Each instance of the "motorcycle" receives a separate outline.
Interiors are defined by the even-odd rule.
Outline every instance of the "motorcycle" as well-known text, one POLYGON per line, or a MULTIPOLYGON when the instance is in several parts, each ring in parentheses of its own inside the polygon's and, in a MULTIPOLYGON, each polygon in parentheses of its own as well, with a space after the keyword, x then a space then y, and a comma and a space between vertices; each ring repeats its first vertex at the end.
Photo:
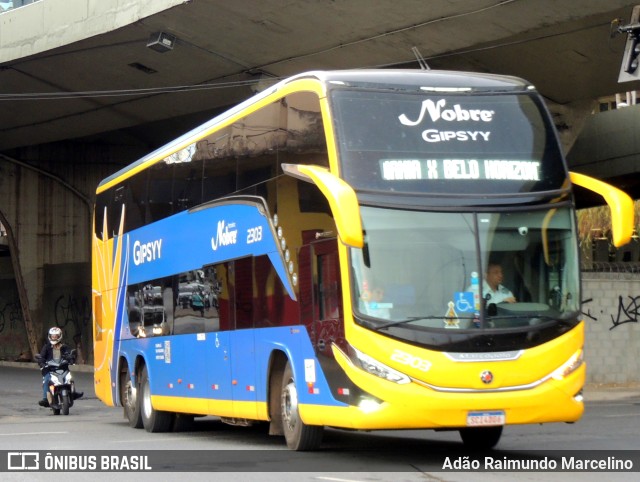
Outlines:
MULTIPOLYGON (((73 406, 75 398, 79 398, 76 394, 75 385, 69 366, 75 363, 76 351, 72 350, 66 357, 63 356, 59 361, 51 360, 47 361, 41 369, 43 376, 47 373, 51 373, 47 389, 47 399, 49 406, 52 410, 54 415, 58 415, 62 412, 63 415, 69 415, 69 408, 73 406)), ((37 355, 37 361, 42 360, 37 355)))

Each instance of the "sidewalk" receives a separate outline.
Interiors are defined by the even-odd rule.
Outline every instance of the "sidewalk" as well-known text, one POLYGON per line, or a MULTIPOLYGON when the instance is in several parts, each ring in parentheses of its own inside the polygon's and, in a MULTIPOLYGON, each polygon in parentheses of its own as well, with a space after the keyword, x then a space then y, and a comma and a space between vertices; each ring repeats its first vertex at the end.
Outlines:
MULTIPOLYGON (((587 383, 584 388, 584 393, 585 401, 604 401, 633 400, 640 401, 640 383, 616 384, 601 384, 587 383)), ((0 361, 0 366, 24 368, 39 370, 38 364, 31 362, 22 362, 0 361)), ((89 365, 73 365, 72 371, 91 373, 93 372, 93 366, 89 365)))

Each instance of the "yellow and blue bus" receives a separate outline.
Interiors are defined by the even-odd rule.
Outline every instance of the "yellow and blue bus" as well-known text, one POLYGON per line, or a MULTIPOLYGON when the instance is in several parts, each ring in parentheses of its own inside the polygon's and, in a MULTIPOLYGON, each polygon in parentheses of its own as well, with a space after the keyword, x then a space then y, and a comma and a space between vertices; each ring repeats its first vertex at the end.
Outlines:
POLYGON ((104 404, 123 407, 130 426, 153 432, 176 430, 197 416, 213 415, 230 424, 269 423, 269 434, 284 436, 291 450, 312 450, 320 445, 324 426, 361 430, 396 429, 458 430, 465 445, 483 448, 497 445, 504 425, 578 421, 583 412, 584 340, 573 185, 596 191, 611 205, 615 243, 621 245, 630 240, 633 215, 629 196, 600 181, 568 171, 550 115, 535 88, 521 78, 444 71, 360 70, 304 73, 282 81, 103 180, 97 189, 93 242, 93 291, 95 391, 104 404), (490 264, 503 269, 495 287, 486 276, 490 264))

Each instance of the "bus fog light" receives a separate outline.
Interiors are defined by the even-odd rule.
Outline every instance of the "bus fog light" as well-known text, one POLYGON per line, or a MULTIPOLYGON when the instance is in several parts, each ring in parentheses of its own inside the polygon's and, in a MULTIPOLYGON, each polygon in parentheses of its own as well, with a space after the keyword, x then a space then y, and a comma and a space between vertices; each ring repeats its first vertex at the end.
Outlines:
POLYGON ((359 402, 358 407, 362 412, 367 413, 372 413, 380 409, 381 408, 381 404, 371 399, 366 398, 364 399, 363 399, 359 402))
POLYGON ((584 400, 583 391, 582 389, 575 395, 574 396, 574 400, 579 403, 582 403, 584 400))

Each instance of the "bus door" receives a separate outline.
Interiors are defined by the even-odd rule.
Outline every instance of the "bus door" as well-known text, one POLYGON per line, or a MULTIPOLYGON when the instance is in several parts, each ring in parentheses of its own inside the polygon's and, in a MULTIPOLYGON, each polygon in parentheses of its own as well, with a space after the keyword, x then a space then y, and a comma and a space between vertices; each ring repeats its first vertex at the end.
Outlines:
POLYGON ((342 304, 342 294, 337 239, 330 239, 315 241, 310 244, 312 275, 312 290, 313 296, 312 300, 313 326, 312 325, 314 348, 322 366, 327 359, 333 359, 331 344, 337 344, 342 350, 346 350, 345 342, 343 309, 342 304))
POLYGON ((210 322, 211 328, 207 335, 207 352, 206 357, 209 391, 209 405, 210 413, 232 416, 231 346, 230 340, 235 322, 233 278, 233 261, 204 267, 207 284, 210 288, 208 300, 208 308, 212 314, 210 322))
POLYGON ((258 316, 258 304, 254 279, 254 257, 245 257, 229 263, 232 267, 229 279, 233 281, 230 292, 233 304, 235 326, 229 341, 231 356, 230 368, 231 382, 231 392, 233 403, 233 416, 239 418, 258 419, 256 406, 257 394, 256 363, 254 321, 258 316))

